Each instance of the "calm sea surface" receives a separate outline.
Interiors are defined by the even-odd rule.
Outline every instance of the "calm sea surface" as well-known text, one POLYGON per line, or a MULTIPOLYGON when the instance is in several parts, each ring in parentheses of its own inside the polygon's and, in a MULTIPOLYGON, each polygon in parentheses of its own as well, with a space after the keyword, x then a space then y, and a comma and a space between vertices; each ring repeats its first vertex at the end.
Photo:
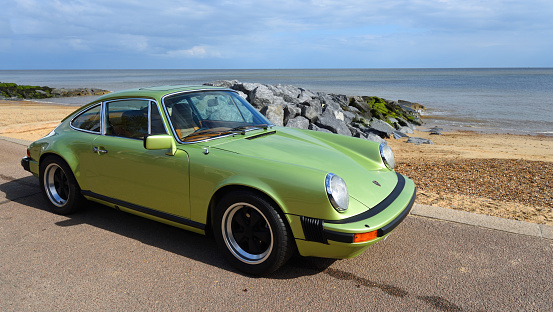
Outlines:
MULTIPOLYGON (((31 85, 72 88, 80 87, 99 88, 114 91, 130 88, 160 85, 191 84, 201 84, 221 79, 272 84, 291 84, 314 91, 350 95, 362 95, 377 96, 392 100, 406 100, 419 103, 427 107, 426 118, 427 126, 439 125, 447 129, 459 129, 489 132, 553 135, 553 68, 500 68, 496 69, 294 69, 272 70, 36 70, 0 70, 0 81, 31 85)), ((84 104, 94 99, 85 97, 50 100, 57 103, 74 104, 84 104)))

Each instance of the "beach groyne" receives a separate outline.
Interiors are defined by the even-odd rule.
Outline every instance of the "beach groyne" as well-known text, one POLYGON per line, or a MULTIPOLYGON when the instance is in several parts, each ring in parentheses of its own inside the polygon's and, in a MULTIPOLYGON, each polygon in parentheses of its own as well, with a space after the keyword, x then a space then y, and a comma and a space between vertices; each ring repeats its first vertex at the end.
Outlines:
POLYGON ((256 83, 245 83, 234 80, 220 80, 204 84, 211 86, 226 87, 237 91, 272 122, 276 125, 327 132, 366 139, 378 142, 385 143, 385 139, 392 137, 399 138, 412 134, 415 127, 422 124, 421 112, 425 108, 416 102, 388 100, 373 96, 351 96, 332 94, 321 92, 312 92, 303 88, 290 85, 275 85, 256 83))
POLYGON ((0 82, 0 99, 13 100, 22 100, 53 98, 65 97, 88 96, 101 95, 109 93, 110 91, 94 88, 53 88, 45 86, 40 86, 20 85, 13 83, 4 83, 0 82))

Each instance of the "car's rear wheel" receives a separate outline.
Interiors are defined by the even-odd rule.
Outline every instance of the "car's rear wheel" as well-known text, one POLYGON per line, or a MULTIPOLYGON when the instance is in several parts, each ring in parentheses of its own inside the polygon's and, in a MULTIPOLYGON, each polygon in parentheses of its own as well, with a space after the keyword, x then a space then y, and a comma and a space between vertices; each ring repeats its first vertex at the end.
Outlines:
POLYGON ((293 239, 291 233, 280 215, 270 202, 263 197, 249 191, 240 191, 227 194, 219 202, 215 211, 213 227, 216 240, 225 257, 233 266, 246 273, 254 275, 260 275, 270 273, 281 267, 290 257, 293 251, 293 239))
POLYGON ((61 158, 54 156, 49 156, 40 162, 40 176, 39 174, 40 185, 43 196, 48 203, 51 211, 58 214, 68 214, 77 210, 84 203, 84 199, 80 192, 80 189, 69 166, 61 158))

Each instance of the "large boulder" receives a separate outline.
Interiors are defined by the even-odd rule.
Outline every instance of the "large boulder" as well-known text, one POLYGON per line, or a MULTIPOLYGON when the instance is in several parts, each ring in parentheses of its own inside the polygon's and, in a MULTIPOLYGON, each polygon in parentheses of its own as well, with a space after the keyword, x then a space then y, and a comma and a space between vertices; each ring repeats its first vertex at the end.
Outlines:
POLYGON ((297 116, 296 118, 290 119, 286 125, 286 127, 290 127, 302 129, 308 129, 308 128, 310 124, 309 120, 306 118, 301 116, 297 116))
POLYGON ((351 132, 348 127, 344 120, 339 120, 341 119, 336 118, 336 114, 340 113, 333 109, 328 107, 318 119, 315 123, 318 127, 326 129, 334 133, 340 134, 342 135, 351 136, 351 132))
POLYGON ((410 127, 405 126, 407 127, 402 127, 397 130, 400 132, 406 134, 414 134, 414 130, 410 127))
POLYGON ((436 126, 434 127, 430 129, 429 128, 430 135, 442 135, 443 128, 441 128, 436 126))
POLYGON ((374 130, 374 132, 377 132, 384 133, 386 138, 389 138, 394 131, 396 131, 396 129, 389 124, 381 120, 377 119, 373 119, 370 123, 370 128, 374 130))
POLYGON ((341 95, 331 94, 330 97, 334 102, 338 104, 343 108, 348 106, 348 97, 345 95, 341 95))
POLYGON ((331 107, 335 109, 341 109, 340 105, 334 101, 330 95, 323 92, 317 92, 317 97, 320 101, 323 106, 326 107, 331 107))
POLYGON ((305 102, 303 104, 301 107, 301 114, 312 122, 315 122, 319 117, 322 113, 323 111, 322 105, 319 99, 315 98, 305 102))
POLYGON ((300 103, 298 99, 301 93, 300 89, 294 86, 288 85, 280 85, 280 84, 275 86, 271 85, 267 85, 267 86, 273 93, 276 97, 280 97, 285 102, 294 104, 298 104, 300 103))
POLYGON ((335 133, 327 129, 319 127, 318 126, 314 124, 310 124, 308 128, 310 130, 329 133, 335 133))
POLYGON ((241 91, 237 91, 237 92, 240 96, 246 100, 248 100, 248 95, 245 93, 241 91))
POLYGON ((284 124, 284 110, 282 105, 269 105, 264 107, 263 107, 260 112, 270 121, 277 126, 283 126, 284 124))
POLYGON ((371 106, 367 103, 365 101, 361 96, 354 96, 350 98, 349 106, 356 109, 362 117, 370 118, 372 117, 371 110, 371 106))
POLYGON ((385 140, 379 136, 373 133, 367 133, 365 139, 368 140, 379 143, 383 143, 385 144, 387 143, 386 140, 385 140))
POLYGON ((264 108, 264 107, 272 104, 275 103, 275 97, 273 93, 267 86, 263 85, 258 85, 249 95, 250 103, 256 108, 260 110, 264 108))
POLYGON ((409 139, 405 142, 408 143, 414 143, 415 145, 426 144, 431 144, 432 146, 433 142, 431 140, 422 138, 414 137, 409 137, 409 139))
POLYGON ((284 124, 286 125, 289 121, 297 116, 301 115, 302 111, 303 110, 299 107, 295 105, 289 104, 291 105, 285 105, 284 108, 284 124))
POLYGON ((374 133, 372 133, 366 129, 354 127, 349 127, 350 130, 352 134, 352 136, 359 138, 368 140, 380 143, 385 143, 387 142, 378 135, 374 133))
POLYGON ((352 112, 348 111, 343 111, 342 113, 344 117, 344 121, 349 124, 356 118, 356 114, 352 112))
POLYGON ((299 88, 300 92, 300 94, 298 97, 299 104, 310 100, 316 98, 316 94, 308 90, 302 89, 304 88, 299 88))
POLYGON ((231 80, 233 81, 225 80, 218 80, 213 82, 205 83, 204 85, 217 87, 221 87, 235 89, 233 88, 236 84, 240 83, 236 80, 231 80))
POLYGON ((397 101, 389 101, 399 106, 403 116, 411 122, 417 125, 422 125, 423 122, 421 118, 421 113, 425 110, 424 106, 418 103, 417 103, 401 100, 397 101))
POLYGON ((397 130, 392 133, 392 137, 395 139, 399 139, 407 137, 409 137, 408 135, 402 132, 397 130))

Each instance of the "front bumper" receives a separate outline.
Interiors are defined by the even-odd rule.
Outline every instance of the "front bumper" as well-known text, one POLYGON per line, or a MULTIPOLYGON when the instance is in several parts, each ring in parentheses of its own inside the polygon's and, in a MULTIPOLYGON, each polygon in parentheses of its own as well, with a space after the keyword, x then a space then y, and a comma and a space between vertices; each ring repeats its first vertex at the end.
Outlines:
POLYGON ((377 205, 356 216, 340 220, 323 220, 300 216, 295 223, 300 223, 304 236, 303 238, 296 236, 296 244, 301 255, 334 258, 350 258, 362 253, 366 248, 384 238, 404 220, 412 208, 416 197, 416 188, 412 180, 398 174, 398 183, 389 196, 377 205), (376 238, 367 241, 356 243, 354 239, 355 234, 366 233, 376 231, 376 238))

